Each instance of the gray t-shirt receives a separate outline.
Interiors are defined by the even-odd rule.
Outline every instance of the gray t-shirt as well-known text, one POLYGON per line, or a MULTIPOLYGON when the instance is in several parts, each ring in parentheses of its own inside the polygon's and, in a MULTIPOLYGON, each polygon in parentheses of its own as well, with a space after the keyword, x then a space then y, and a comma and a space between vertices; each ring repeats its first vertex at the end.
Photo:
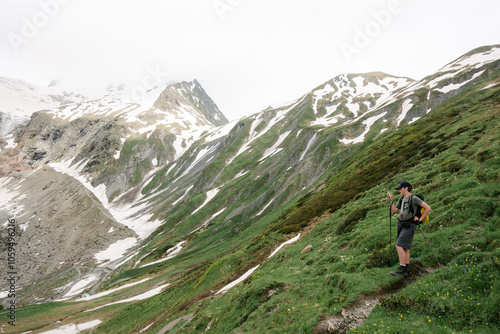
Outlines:
POLYGON ((413 212, 416 213, 417 211, 417 206, 421 205, 423 201, 419 198, 415 196, 410 195, 406 198, 403 196, 400 197, 396 205, 395 206, 400 210, 399 213, 398 219, 401 221, 410 219, 414 218, 408 206, 410 200, 410 196, 412 197, 411 203, 413 208, 413 212))

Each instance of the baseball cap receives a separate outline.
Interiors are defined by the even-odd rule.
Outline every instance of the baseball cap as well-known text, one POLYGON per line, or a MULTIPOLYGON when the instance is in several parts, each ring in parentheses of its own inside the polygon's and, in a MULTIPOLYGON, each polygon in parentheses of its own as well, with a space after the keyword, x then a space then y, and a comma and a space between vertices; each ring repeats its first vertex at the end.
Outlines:
POLYGON ((399 186, 394 189, 399 190, 405 187, 411 188, 412 187, 410 183, 405 181, 401 181, 403 182, 400 182, 399 186))

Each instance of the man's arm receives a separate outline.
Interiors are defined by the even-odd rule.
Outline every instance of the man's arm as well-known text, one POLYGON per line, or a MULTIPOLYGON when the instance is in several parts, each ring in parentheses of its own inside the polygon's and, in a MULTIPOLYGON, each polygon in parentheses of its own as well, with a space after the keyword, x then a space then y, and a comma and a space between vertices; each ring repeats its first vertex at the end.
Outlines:
POLYGON ((392 213, 396 213, 400 210, 392 203, 391 204, 391 209, 392 213))
POLYGON ((424 208, 424 211, 421 216, 420 219, 419 218, 415 216, 414 220, 417 221, 415 220, 420 220, 420 222, 424 220, 426 216, 430 213, 431 209, 429 205, 427 203, 423 202, 419 205, 423 208, 424 208))
POLYGON ((388 191, 388 196, 391 206, 391 211, 392 213, 396 213, 400 210, 393 204, 393 197, 388 191))

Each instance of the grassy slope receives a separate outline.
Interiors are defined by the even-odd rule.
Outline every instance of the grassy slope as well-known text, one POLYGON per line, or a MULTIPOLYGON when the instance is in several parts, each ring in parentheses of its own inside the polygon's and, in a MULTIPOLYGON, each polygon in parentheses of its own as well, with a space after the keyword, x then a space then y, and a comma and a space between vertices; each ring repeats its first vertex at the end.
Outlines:
MULTIPOLYGON (((469 90, 439 108, 418 123, 366 146, 348 161, 345 168, 330 179, 328 188, 302 205, 286 212, 274 225, 282 232, 308 223, 327 210, 335 211, 330 217, 317 223, 311 233, 262 264, 258 271, 243 284, 228 292, 223 298, 206 301, 199 306, 199 315, 182 332, 197 332, 211 326, 211 332, 310 332, 320 319, 321 314, 334 314, 354 301, 358 294, 372 292, 381 286, 388 286, 402 278, 389 276, 388 212, 385 193, 401 180, 410 180, 416 188, 414 192, 423 193, 433 209, 431 222, 423 228, 442 267, 401 291, 398 298, 390 298, 377 308, 359 331, 373 332, 374 328, 394 332, 405 332, 409 327, 414 333, 463 331, 488 332, 499 328, 499 288, 495 283, 499 274, 500 234, 495 227, 499 222, 498 190, 499 156, 498 135, 500 104, 500 91, 486 90, 475 93, 469 90), (309 244, 314 245, 311 252, 301 255, 300 251, 309 244)), ((418 232, 411 255, 428 267, 437 267, 436 262, 422 235, 418 232)), ((393 253, 392 264, 398 261, 393 253)))
MULTIPOLYGON (((372 332, 373 323, 383 323, 394 328, 410 326, 416 329, 430 317, 440 319, 440 323, 432 322, 446 333, 449 328, 464 330, 464 324, 457 323, 457 312, 471 313, 472 300, 441 296, 459 290, 481 294, 476 320, 466 324, 473 326, 498 326, 491 305, 498 305, 498 287, 493 284, 498 270, 488 256, 498 257, 500 235, 494 227, 498 222, 498 181, 499 151, 497 135, 500 94, 490 89, 474 94, 468 91, 456 97, 420 121, 392 134, 385 134, 374 143, 367 142, 354 155, 333 171, 323 192, 300 199, 296 198, 262 218, 251 222, 240 233, 231 235, 231 228, 213 229, 191 237, 192 247, 166 264, 125 271, 114 277, 111 283, 127 278, 157 275, 156 281, 168 280, 172 285, 162 294, 144 301, 114 306, 85 314, 85 319, 100 319, 105 321, 94 333, 136 332, 154 321, 156 330, 180 315, 195 312, 197 317, 181 331, 198 333, 211 324, 211 332, 228 333, 233 331, 250 332, 311 332, 323 314, 335 314, 355 300, 359 293, 373 291, 382 286, 393 284, 400 279, 389 275, 388 217, 385 193, 401 180, 408 179, 416 186, 416 192, 423 193, 433 209, 431 221, 425 228, 426 235, 441 263, 447 266, 414 285, 424 292, 425 304, 406 306, 409 297, 415 298, 411 286, 401 292, 402 298, 388 300, 383 307, 376 308, 363 329, 372 332), (276 245, 308 226, 315 226, 310 233, 262 264, 250 278, 220 298, 206 299, 210 292, 238 277, 243 272, 266 259, 276 245), (463 281, 457 274, 468 270, 479 277, 477 287, 468 275, 463 281), (436 283, 422 290, 421 286, 439 281, 447 284, 443 289, 436 283), (301 255, 300 251, 310 244, 314 246, 311 252, 301 255), (334 213, 326 219, 313 219, 330 211, 334 213), (473 258, 477 267, 470 267, 473 258), (226 237, 230 242, 219 242, 226 237)), ((87 306, 59 303, 20 309, 19 319, 52 319, 55 314, 70 314, 87 306)), ((412 255, 428 266, 437 266, 421 234, 417 234, 412 255)), ((88 309, 105 302, 88 302, 88 309)), ((393 254, 393 265, 397 257, 393 254)))

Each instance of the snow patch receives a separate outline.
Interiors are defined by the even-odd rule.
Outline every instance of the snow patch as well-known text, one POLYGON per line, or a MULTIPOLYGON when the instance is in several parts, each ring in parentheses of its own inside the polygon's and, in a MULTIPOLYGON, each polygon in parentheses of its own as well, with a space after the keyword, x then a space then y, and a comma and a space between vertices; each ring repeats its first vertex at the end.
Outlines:
POLYGON ((287 113, 300 103, 300 99, 294 102, 294 104, 290 105, 286 109, 276 110, 276 116, 269 121, 264 129, 258 133, 255 130, 259 124, 265 120, 261 119, 258 119, 253 122, 252 123, 248 139, 245 142, 235 155, 229 159, 226 165, 229 165, 238 156, 250 148, 250 144, 255 141, 269 131, 272 127, 283 119, 284 119, 287 113))
POLYGON ((11 184, 12 182, 16 182, 17 180, 11 177, 9 178, 4 178, 0 180, 0 205, 1 211, 7 212, 9 217, 14 217, 18 216, 20 212, 24 211, 24 206, 20 205, 20 201, 28 197, 24 194, 22 194, 16 190, 20 185, 17 187, 13 186, 16 184, 11 184))
POLYGON ((182 244, 186 243, 184 242, 186 241, 181 241, 173 247, 167 250, 167 257, 163 258, 158 260, 141 266, 140 268, 146 267, 152 265, 166 261, 174 257, 179 254, 182 249, 182 244))
POLYGON ((292 243, 296 242, 300 237, 301 234, 299 233, 298 235, 291 239, 283 243, 277 248, 276 248, 268 258, 268 259, 275 255, 278 252, 285 246, 292 243))
POLYGON ((466 70, 470 70, 470 68, 479 68, 487 64, 500 59, 500 48, 495 47, 490 50, 480 53, 476 53, 472 55, 468 56, 464 56, 452 63, 445 66, 438 71, 443 72, 451 71, 459 73, 466 70))
POLYGON ((485 71, 483 70, 473 75, 471 79, 455 84, 450 84, 441 88, 435 88, 434 90, 444 93, 447 93, 458 89, 463 86, 472 81, 482 74, 485 71))
POLYGON ((248 171, 244 172, 246 171, 242 171, 240 172, 236 175, 235 176, 233 179, 234 180, 240 177, 245 175, 250 172, 249 169, 248 171))
POLYGON ((188 192, 195 186, 193 185, 191 185, 185 192, 181 197, 172 203, 172 206, 174 206, 182 200, 183 200, 183 198, 187 196, 188 192))
POLYGON ((252 274, 260 265, 257 265, 246 272, 239 278, 236 280, 225 286, 216 293, 218 294, 223 294, 233 287, 242 282, 252 274))
POLYGON ((327 83, 323 89, 319 89, 315 91, 314 90, 313 97, 314 100, 313 105, 313 110, 315 114, 315 116, 318 112, 318 102, 322 99, 325 97, 323 96, 333 93, 335 90, 334 86, 333 88, 330 83, 327 83))
POLYGON ((367 133, 369 132, 373 124, 378 120, 383 117, 387 114, 387 112, 383 112, 385 113, 368 118, 361 123, 365 126, 365 131, 359 136, 353 139, 342 139, 339 141, 346 145, 349 144, 354 144, 363 142, 367 133))
POLYGON ((261 215, 274 200, 274 197, 270 202, 266 204, 260 212, 255 215, 257 216, 261 215))
POLYGON ((199 230, 203 227, 205 226, 218 216, 224 212, 227 208, 225 206, 224 208, 214 214, 208 219, 200 226, 188 234, 192 234, 199 230))
POLYGON ((102 323, 102 321, 100 320, 95 320, 84 323, 78 324, 69 324, 61 326, 59 328, 43 332, 40 334, 77 334, 82 332, 88 330, 92 329, 102 323))
POLYGON ((218 187, 207 192, 206 198, 204 202, 201 206, 191 213, 191 216, 200 210, 209 202, 216 196, 220 189, 218 187))
POLYGON ((288 131, 280 135, 276 143, 271 147, 267 149, 266 150, 263 155, 263 157, 258 161, 261 161, 276 154, 282 150, 283 149, 278 147, 284 142, 284 140, 287 138, 291 131, 288 131))
POLYGON ((94 256, 99 263, 106 262, 99 266, 104 266, 108 264, 108 261, 112 262, 119 259, 123 257, 130 248, 134 247, 137 243, 137 238, 130 237, 116 242, 110 245, 107 249, 95 254, 94 256))
POLYGON ((482 90, 488 89, 495 86, 499 85, 500 83, 494 83, 490 84, 482 88, 482 90))
MULTIPOLYGON (((180 177, 181 178, 186 175, 202 160, 207 156, 212 154, 220 147, 219 143, 216 144, 208 147, 206 147, 202 148, 198 153, 195 159, 190 165, 183 173, 180 177)), ((208 163, 211 159, 209 159, 209 160, 204 163, 208 163)))
POLYGON ((6 140, 7 144, 3 149, 14 148, 18 145, 14 142, 15 140, 15 138, 12 133, 4 138, 6 140))
POLYGON ((147 278, 142 280, 124 285, 117 288, 101 292, 94 295, 84 297, 74 300, 77 301, 87 301, 96 299, 113 293, 117 291, 119 291, 142 283, 147 281, 152 278, 147 278))
POLYGON ((169 286, 171 284, 167 283, 138 295, 125 299, 110 303, 91 309, 85 311, 85 312, 89 312, 94 311, 98 309, 117 304, 123 303, 127 303, 133 301, 137 301, 146 299, 154 296, 161 293, 163 289, 169 286))
POLYGON ((145 333, 154 323, 154 322, 150 324, 144 328, 140 331, 138 332, 141 333, 145 333))
POLYGON ((412 104, 411 99, 406 99, 403 103, 401 112, 397 119, 397 126, 399 127, 400 124, 404 119, 409 110, 413 107, 413 102, 412 104))
POLYGON ((345 115, 330 116, 326 115, 328 116, 321 117, 316 119, 315 121, 311 122, 311 125, 322 125, 326 127, 330 126, 334 124, 338 123, 341 118, 345 118, 345 115))
MULTIPOLYGON (((227 285, 223 287, 223 288, 216 292, 216 294, 223 294, 233 287, 242 282, 250 276, 260 265, 257 265, 246 272, 239 278, 227 285)), ((275 255, 278 251, 282 249, 285 245, 293 243, 297 241, 300 237, 300 232, 297 236, 281 244, 268 258, 268 259, 275 255)))
POLYGON ((95 282, 99 280, 99 276, 95 275, 88 275, 83 277, 80 281, 73 285, 71 289, 63 296, 63 300, 66 299, 79 295, 81 293, 95 282))
POLYGON ((218 127, 214 129, 209 133, 205 139, 206 142, 210 142, 226 136, 227 136, 234 127, 238 121, 234 120, 220 127, 218 127))
POLYGON ((314 135, 309 141, 304 152, 302 153, 300 158, 299 159, 300 162, 304 157, 310 148, 315 142, 316 141, 317 133, 314 134, 314 135))

